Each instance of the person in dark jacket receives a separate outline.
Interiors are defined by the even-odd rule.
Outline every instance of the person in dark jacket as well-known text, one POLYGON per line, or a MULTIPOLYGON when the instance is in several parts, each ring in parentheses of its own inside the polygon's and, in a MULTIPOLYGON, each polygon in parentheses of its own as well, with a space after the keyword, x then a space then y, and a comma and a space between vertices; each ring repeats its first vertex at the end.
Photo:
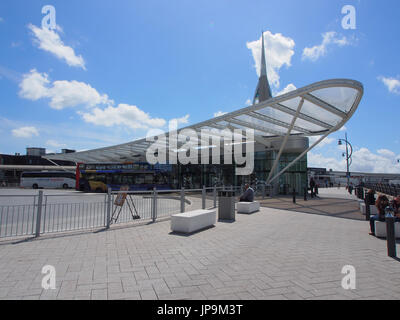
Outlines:
POLYGON ((395 220, 396 222, 400 222, 400 196, 397 196, 392 200, 390 204, 394 210, 395 220))
POLYGON ((253 202, 254 200, 254 190, 249 186, 251 185, 247 184, 245 186, 245 191, 242 196, 241 196, 239 201, 242 202, 253 202))
POLYGON ((375 221, 380 221, 384 222, 385 220, 385 208, 390 205, 389 204, 389 199, 384 195, 379 195, 377 199, 375 204, 377 208, 378 212, 378 214, 370 218, 370 231, 371 229, 370 235, 375 235, 375 221))
POLYGON ((313 178, 311 176, 310 181, 310 183, 309 183, 311 191, 311 198, 313 198, 315 194, 314 191, 314 187, 315 189, 316 184, 313 178))
POLYGON ((375 199, 375 191, 371 189, 369 189, 365 196, 365 204, 374 205, 375 205, 376 200, 375 199))

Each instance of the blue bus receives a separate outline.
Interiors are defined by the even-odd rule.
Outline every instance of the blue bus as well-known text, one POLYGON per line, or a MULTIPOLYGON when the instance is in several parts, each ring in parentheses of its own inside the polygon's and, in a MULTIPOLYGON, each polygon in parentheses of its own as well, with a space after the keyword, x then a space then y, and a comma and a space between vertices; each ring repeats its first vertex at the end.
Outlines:
POLYGON ((172 169, 172 165, 153 165, 143 162, 137 162, 135 163, 78 163, 76 171, 76 190, 90 192, 107 192, 108 187, 114 190, 120 190, 121 186, 129 186, 129 191, 142 191, 151 190, 155 187, 158 190, 171 190, 172 186, 170 180, 172 169))

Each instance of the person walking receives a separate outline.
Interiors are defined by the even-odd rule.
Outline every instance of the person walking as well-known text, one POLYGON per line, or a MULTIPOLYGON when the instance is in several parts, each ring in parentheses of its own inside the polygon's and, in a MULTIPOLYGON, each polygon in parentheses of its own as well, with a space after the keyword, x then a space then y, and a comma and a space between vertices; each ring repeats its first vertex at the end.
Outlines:
POLYGON ((311 198, 313 198, 315 194, 314 191, 316 184, 312 176, 310 179, 310 183, 309 183, 311 191, 311 198))

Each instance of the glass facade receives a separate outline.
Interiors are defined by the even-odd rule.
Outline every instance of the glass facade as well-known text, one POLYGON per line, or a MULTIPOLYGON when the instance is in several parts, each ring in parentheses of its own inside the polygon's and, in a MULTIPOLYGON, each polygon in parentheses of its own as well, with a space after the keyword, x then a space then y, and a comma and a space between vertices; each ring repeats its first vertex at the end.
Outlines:
MULTIPOLYGON (((252 174, 248 176, 241 176, 235 175, 235 165, 174 165, 172 170, 171 183, 175 188, 196 189, 202 188, 203 185, 207 187, 228 185, 234 185, 238 186, 247 183, 254 184, 266 182, 277 155, 277 151, 263 151, 261 152, 255 152, 254 163, 254 170, 252 174)), ((278 192, 281 194, 287 194, 292 192, 295 187, 297 194, 301 194, 307 185, 307 157, 306 155, 297 162, 283 174, 278 179, 278 192)), ((291 162, 301 154, 299 153, 282 153, 276 173, 285 168, 291 162)))

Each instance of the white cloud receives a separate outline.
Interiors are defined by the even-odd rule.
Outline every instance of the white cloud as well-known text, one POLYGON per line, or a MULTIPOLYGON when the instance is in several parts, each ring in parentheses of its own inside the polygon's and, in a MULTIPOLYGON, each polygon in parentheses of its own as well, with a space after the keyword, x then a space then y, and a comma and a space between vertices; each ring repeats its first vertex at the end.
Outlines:
POLYGON ((4 77, 7 79, 16 83, 19 83, 21 80, 21 74, 17 72, 16 71, 5 67, 1 65, 0 66, 0 80, 3 76, 4 77))
MULTIPOLYGON (((43 50, 51 53, 60 59, 65 61, 69 66, 79 67, 86 70, 85 65, 85 61, 81 55, 77 56, 73 48, 65 45, 64 44, 56 30, 52 30, 45 28, 39 28, 29 23, 28 27, 32 32, 35 38, 34 40, 37 45, 43 50)), ((62 30, 59 27, 58 30, 62 30)))
POLYGON ((0 23, 3 22, 4 22, 4 20, 1 16, 0 18, 0 23))
POLYGON ((19 96, 23 98, 35 101, 41 98, 45 97, 49 97, 49 90, 47 87, 50 82, 48 78, 47 74, 43 73, 43 74, 37 72, 36 69, 32 69, 29 73, 23 75, 23 79, 20 83, 20 89, 19 96))
POLYGON ((226 112, 219 111, 215 113, 214 114, 214 118, 222 116, 228 113, 226 112))
POLYGON ((23 127, 15 129, 12 130, 12 134, 14 137, 21 138, 31 138, 34 136, 39 136, 39 132, 38 131, 35 127, 29 126, 25 127, 23 127))
POLYGON ((285 94, 292 91, 296 90, 297 88, 294 84, 290 83, 292 84, 287 85, 284 89, 274 94, 276 96, 284 95, 285 94))
MULTIPOLYGON (((285 65, 290 68, 291 64, 291 59, 294 54, 295 41, 294 40, 279 33, 273 34, 269 31, 264 32, 264 37, 268 78, 270 82, 275 88, 279 88, 280 82, 279 70, 285 65)), ((261 37, 257 40, 252 42, 247 42, 247 48, 251 50, 255 63, 255 67, 258 75, 260 75, 261 59, 261 52, 262 42, 261 37)))
POLYGON ((141 110, 136 106, 129 105, 125 104, 120 104, 116 107, 110 106, 103 110, 97 107, 93 109, 91 113, 78 112, 86 122, 109 127, 116 125, 124 125, 129 127, 133 129, 141 129, 158 128, 163 127, 166 123, 165 119, 157 118, 153 118, 147 113, 141 110))
POLYGON ((106 94, 99 94, 96 89, 92 88, 89 84, 72 80, 74 81, 55 81, 51 83, 46 73, 39 73, 33 68, 29 73, 23 75, 23 79, 20 84, 20 90, 19 95, 23 98, 35 101, 42 98, 49 98, 50 100, 49 106, 59 110, 68 107, 74 107, 80 105, 88 107, 93 107, 101 104, 105 104, 109 105, 114 103, 106 94))
MULTIPOLYGON (((46 143, 46 145, 51 147, 58 148, 62 148, 66 147, 66 144, 57 142, 58 141, 52 140, 47 140, 46 143)), ((48 151, 49 153, 51 152, 49 151, 48 151)))
MULTIPOLYGON (((400 165, 396 160, 400 157, 391 151, 386 149, 381 149, 374 153, 366 148, 361 148, 361 149, 354 151, 352 158, 352 164, 350 168, 350 172, 384 173, 400 173, 400 165)), ((309 151, 308 156, 308 167, 322 167, 339 171, 346 171, 346 162, 345 158, 340 160, 330 157, 326 157, 321 154, 315 154, 309 151)))
MULTIPOLYGON (((252 101, 249 99, 247 99, 245 103, 246 106, 248 106, 252 105, 252 101)), ((215 114, 214 115, 215 117, 215 114)))
POLYGON ((308 152, 307 156, 308 158, 308 167, 315 167, 322 168, 331 169, 335 171, 345 171, 346 166, 346 162, 343 160, 339 161, 336 159, 332 157, 327 157, 319 153, 308 152))
POLYGON ((343 131, 341 132, 346 131, 347 131, 347 127, 345 126, 344 126, 338 131, 343 131))
MULTIPOLYGON (((327 137, 319 143, 316 147, 317 148, 321 148, 329 144, 330 144, 336 140, 333 138, 327 137)), ((319 140, 322 136, 311 136, 310 138, 309 136, 310 146, 319 140)))
POLYGON ((335 44, 341 47, 344 46, 349 45, 353 42, 352 41, 344 36, 342 38, 338 38, 337 32, 331 31, 323 34, 322 35, 323 40, 321 44, 308 48, 304 48, 302 56, 303 61, 304 60, 308 59, 312 61, 316 61, 317 60, 321 57, 326 55, 328 45, 335 44))
POLYGON ((113 104, 113 101, 109 100, 107 95, 103 94, 104 95, 99 94, 95 89, 88 84, 82 82, 74 81, 67 81, 57 81, 53 82, 53 87, 49 89, 50 94, 51 98, 50 107, 57 109, 62 109, 66 107, 73 107, 79 105, 84 105, 89 107, 93 107, 102 104, 113 104))
POLYGON ((188 114, 184 116, 185 117, 171 119, 170 121, 173 122, 171 121, 177 122, 175 123, 179 126, 181 124, 187 124, 189 123, 189 119, 190 115, 188 114))
POLYGON ((394 159, 396 158, 396 154, 393 152, 387 149, 381 149, 377 150, 378 151, 376 152, 380 155, 389 159, 394 159))
MULTIPOLYGON (((160 128, 165 126, 166 120, 159 118, 153 118, 147 113, 135 106, 120 103, 117 107, 113 107, 114 101, 109 99, 106 94, 100 94, 88 84, 76 81, 57 81, 51 82, 46 73, 39 73, 34 69, 24 75, 20 85, 20 97, 34 101, 44 98, 50 99, 49 106, 59 110, 68 107, 74 107, 81 106, 93 108, 91 112, 78 111, 78 113, 86 122, 109 127, 114 126, 125 126, 132 129, 139 129, 160 128), (108 106, 104 109, 100 108, 100 105, 108 106)), ((179 118, 174 119, 178 124, 187 124, 189 121, 189 114, 179 118)), ((61 147, 50 140, 49 145, 55 147, 61 147)))
POLYGON ((384 84, 391 93, 400 94, 400 80, 395 78, 381 76, 377 78, 384 84))

